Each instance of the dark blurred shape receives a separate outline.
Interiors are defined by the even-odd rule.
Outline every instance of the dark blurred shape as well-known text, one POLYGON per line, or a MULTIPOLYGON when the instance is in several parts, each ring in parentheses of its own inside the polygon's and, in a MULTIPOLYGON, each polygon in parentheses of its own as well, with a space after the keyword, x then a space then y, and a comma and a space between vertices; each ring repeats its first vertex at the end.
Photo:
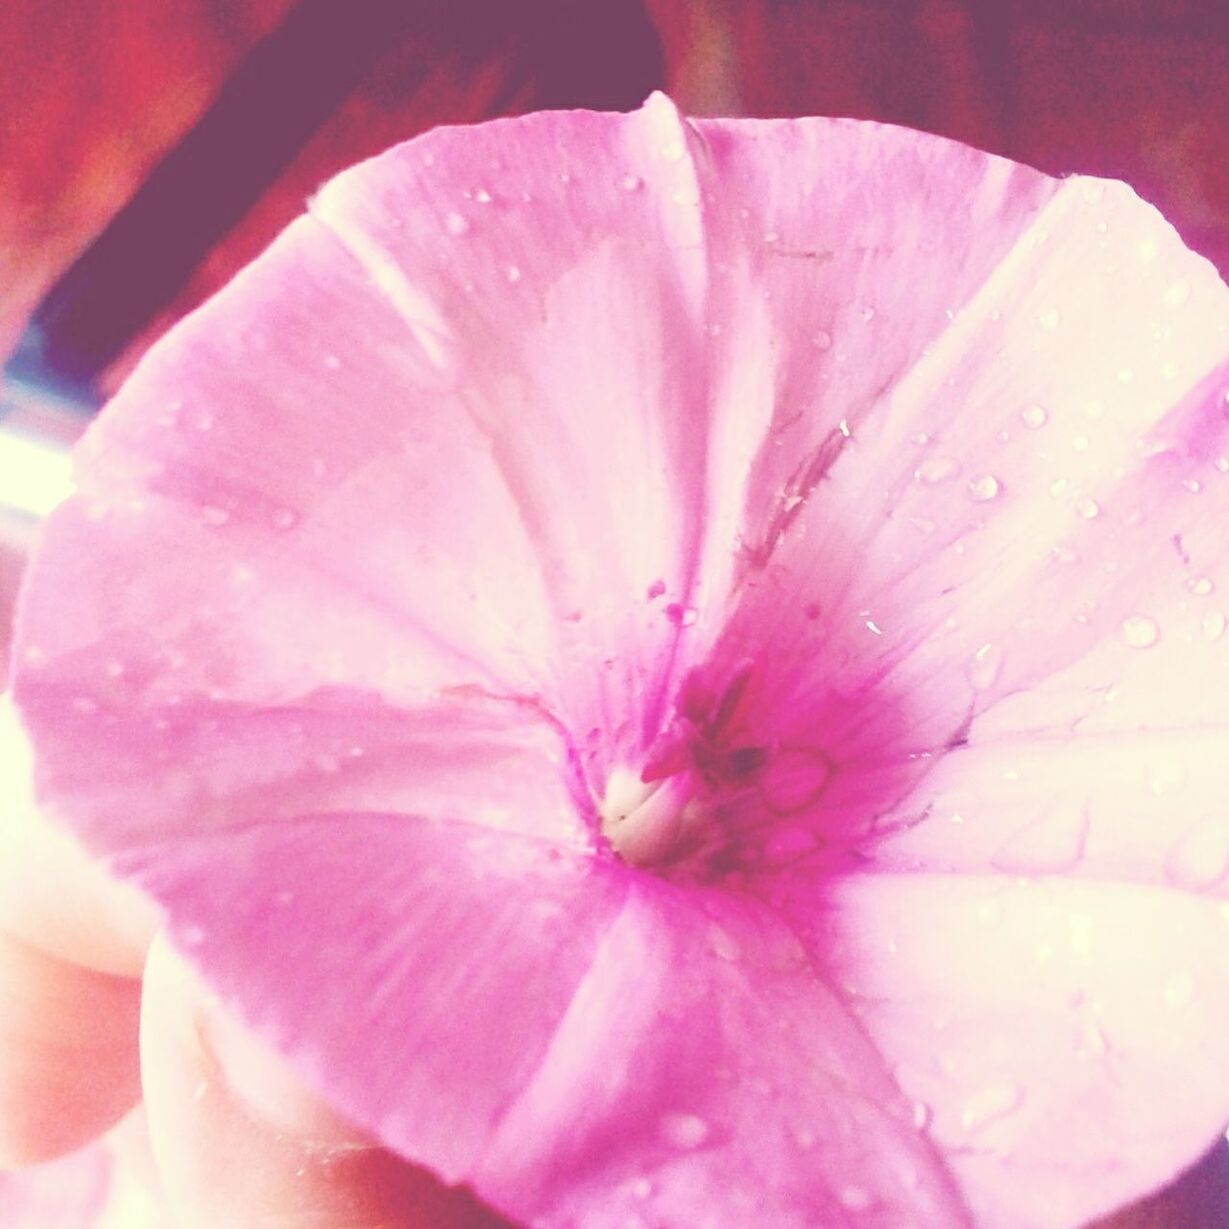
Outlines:
POLYGON ((86 411, 98 407, 97 378, 178 294, 205 257, 276 181, 317 131, 390 52, 408 41, 430 52, 416 80, 400 81, 397 88, 411 97, 438 59, 452 58, 475 73, 494 56, 509 66, 489 114, 512 112, 527 91, 536 106, 627 110, 663 81, 664 71, 656 37, 639 5, 625 0, 532 0, 517 4, 482 0, 301 0, 277 29, 255 46, 199 121, 161 161, 134 196, 41 300, 5 368, 5 383, 53 393, 86 411))

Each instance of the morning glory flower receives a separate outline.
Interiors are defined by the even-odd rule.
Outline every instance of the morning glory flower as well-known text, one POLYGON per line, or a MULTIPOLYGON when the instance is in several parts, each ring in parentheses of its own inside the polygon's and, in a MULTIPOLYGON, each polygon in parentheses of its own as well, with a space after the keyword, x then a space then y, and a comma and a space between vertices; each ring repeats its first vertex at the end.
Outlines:
POLYGON ((1229 887, 1225 502, 1229 499, 1229 292, 1153 210, 1117 183, 1047 176, 938 138, 855 121, 686 121, 659 95, 633 116, 565 113, 434 132, 339 176, 254 265, 153 349, 78 450, 77 495, 52 517, 26 589, 16 648, 15 694, 37 748, 43 803, 164 908, 171 939, 239 1016, 361 1129, 522 1224, 547 1227, 1074 1226, 1160 1184, 1198 1156, 1229 1118, 1229 887))

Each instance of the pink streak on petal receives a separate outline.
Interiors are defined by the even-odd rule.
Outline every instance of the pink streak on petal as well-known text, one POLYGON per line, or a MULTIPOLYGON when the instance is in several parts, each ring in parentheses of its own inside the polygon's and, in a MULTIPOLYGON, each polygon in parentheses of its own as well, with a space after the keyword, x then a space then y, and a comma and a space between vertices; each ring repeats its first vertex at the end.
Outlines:
POLYGON ((1229 1005, 1229 976, 1222 953, 1229 938, 1229 915, 1213 903, 1134 885, 918 874, 854 876, 825 890, 826 908, 815 917, 809 946, 844 987, 847 1001, 895 1072, 970 1200, 976 1223, 1011 1229, 1058 1229, 1077 1225, 1165 1182, 1223 1130, 1229 1094, 1229 1039, 1223 1025, 1229 1005), (1186 1078, 1192 1053, 1200 1055, 1200 1077, 1186 1078))
POLYGON ((760 909, 713 894, 681 892, 642 876, 603 940, 532 1082, 506 1116, 475 1181, 533 1224, 614 1229, 628 1224, 685 1225, 704 1217, 714 1225, 771 1224, 775 1229, 872 1224, 882 1226, 968 1226, 962 1204, 887 1074, 837 999, 817 978, 793 935, 760 909))
POLYGON ((111 1186, 112 1159, 102 1145, 96 1145, 65 1158, 20 1171, 0 1171, 0 1229, 93 1229, 105 1207, 111 1186))
POLYGON ((451 1183, 472 1175, 513 1099, 531 1079, 627 890, 628 872, 614 862, 595 863, 546 844, 466 825, 392 816, 356 815, 264 825, 145 848, 120 863, 168 909, 170 936, 257 1036, 288 1060, 340 1113, 451 1183))
POLYGON ((28 679, 22 695, 28 723, 44 738, 39 785, 72 815, 83 835, 101 852, 114 856, 130 847, 261 820, 294 820, 299 814, 397 808, 540 836, 574 848, 591 843, 578 814, 575 775, 558 732, 534 710, 462 692, 413 710, 399 709, 364 691, 324 687, 282 705, 253 706, 194 698, 168 707, 146 706, 123 680, 109 680, 110 694, 84 709, 77 701, 79 676, 71 661, 52 678, 50 668, 28 679))
POLYGON ((311 210, 356 255, 445 378, 455 382, 468 420, 483 437, 536 551, 540 574, 556 616, 555 654, 569 665, 560 699, 564 718, 582 739, 592 729, 591 776, 599 785, 611 765, 638 754, 656 731, 677 640, 688 638, 667 608, 689 601, 703 502, 707 418, 700 324, 708 277, 690 133, 668 101, 659 97, 630 118, 575 114, 541 115, 463 132, 443 129, 352 170, 323 189, 311 210))

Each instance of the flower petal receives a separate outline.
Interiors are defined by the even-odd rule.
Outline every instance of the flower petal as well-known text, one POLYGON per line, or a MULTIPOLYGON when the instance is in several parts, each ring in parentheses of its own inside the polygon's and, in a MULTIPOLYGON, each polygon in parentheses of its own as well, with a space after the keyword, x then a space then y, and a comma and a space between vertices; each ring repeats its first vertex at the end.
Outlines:
POLYGON ((752 1212, 781 1228, 836 1224, 874 1206, 882 1226, 965 1225, 961 1202, 879 1061, 836 998, 819 983, 790 931, 752 907, 678 890, 618 864, 568 856, 537 842, 453 824, 357 815, 342 823, 307 820, 172 844, 134 857, 127 869, 168 906, 172 937, 255 1030, 356 1123, 450 1182, 464 1182, 504 1213, 541 1226, 622 1226, 635 1214, 661 1224, 686 1224, 700 1205, 719 1223, 743 1223, 752 1212))
POLYGON ((809 940, 897 1076, 969 1199, 975 1223, 1022 1229, 1078 1225, 1166 1182, 1224 1130, 1229 1093, 1229 1042, 1223 1024, 1229 1000, 1224 951, 1229 934, 1229 913, 1214 904, 1136 885, 966 876, 871 874, 834 884, 809 940))

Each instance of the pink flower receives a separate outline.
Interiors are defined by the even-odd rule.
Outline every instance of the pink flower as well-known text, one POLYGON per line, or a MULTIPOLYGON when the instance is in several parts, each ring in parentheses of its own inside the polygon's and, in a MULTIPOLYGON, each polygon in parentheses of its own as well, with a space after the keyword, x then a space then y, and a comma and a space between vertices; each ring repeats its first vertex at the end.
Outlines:
POLYGON ((1229 498, 1229 292, 1153 210, 1117 183, 1047 177, 930 136, 847 121, 685 121, 659 96, 636 115, 551 114, 428 135, 334 179, 264 257, 152 351, 80 449, 78 496, 53 517, 23 601, 15 690, 40 751, 43 798, 165 907, 172 937, 240 1015, 346 1114, 395 1150, 532 1226, 1072 1226, 1168 1179, 1221 1131, 1229 1112, 1229 823, 1224 772, 1229 686, 1225 513, 1229 498))

